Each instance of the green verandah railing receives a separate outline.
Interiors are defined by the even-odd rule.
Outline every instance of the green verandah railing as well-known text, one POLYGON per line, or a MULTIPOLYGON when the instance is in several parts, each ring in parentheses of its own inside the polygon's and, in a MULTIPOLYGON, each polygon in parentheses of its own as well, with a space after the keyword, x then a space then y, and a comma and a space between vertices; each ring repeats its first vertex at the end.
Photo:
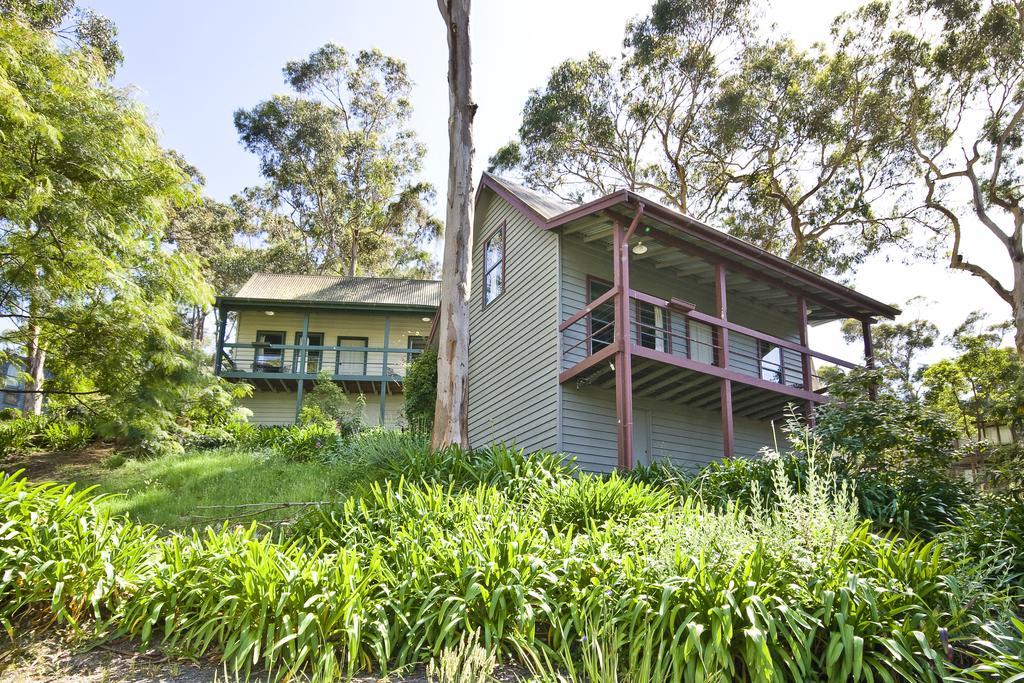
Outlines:
POLYGON ((409 365, 422 350, 413 348, 379 347, 344 345, 317 345, 223 342, 217 352, 215 371, 219 376, 238 379, 297 380, 296 420, 301 407, 304 382, 316 378, 326 371, 334 381, 368 382, 377 385, 380 396, 380 422, 384 424, 385 404, 389 384, 403 381, 409 365))

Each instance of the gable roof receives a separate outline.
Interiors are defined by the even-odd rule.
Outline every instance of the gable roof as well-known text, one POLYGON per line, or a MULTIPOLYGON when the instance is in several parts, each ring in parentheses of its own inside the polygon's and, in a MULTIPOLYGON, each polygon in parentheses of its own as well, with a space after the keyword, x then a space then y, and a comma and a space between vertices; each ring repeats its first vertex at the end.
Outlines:
POLYGON ((894 319, 900 312, 898 308, 881 302, 747 242, 628 190, 620 190, 583 204, 568 204, 560 200, 545 198, 535 191, 508 180, 484 172, 477 197, 486 187, 516 207, 541 229, 552 230, 574 224, 578 225, 586 218, 592 223, 595 215, 614 216, 628 224, 639 207, 644 209, 643 223, 647 229, 665 234, 682 249, 689 248, 726 263, 739 272, 762 274, 766 280, 781 288, 804 295, 841 315, 829 315, 823 312, 811 316, 821 321, 843 317, 870 318, 876 316, 894 319))
POLYGON ((518 199, 529 209, 545 221, 562 214, 578 206, 577 204, 568 203, 554 197, 540 193, 532 189, 504 178, 485 173, 484 177, 492 180, 518 199))
POLYGON ((271 274, 260 273, 252 275, 235 296, 219 298, 221 303, 264 303, 283 302, 303 304, 324 304, 341 307, 438 308, 440 300, 440 282, 435 280, 424 280, 369 277, 348 277, 317 275, 271 274))

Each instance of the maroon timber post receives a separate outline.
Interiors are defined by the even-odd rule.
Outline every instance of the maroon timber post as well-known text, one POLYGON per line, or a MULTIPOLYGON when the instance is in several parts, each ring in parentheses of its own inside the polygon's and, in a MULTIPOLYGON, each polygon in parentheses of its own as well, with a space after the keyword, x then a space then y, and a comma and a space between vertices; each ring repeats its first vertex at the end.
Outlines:
MULTIPOLYGON (((809 348, 808 334, 808 310, 805 296, 799 295, 797 301, 799 338, 801 346, 809 348)), ((803 380, 802 384, 804 389, 808 391, 813 391, 812 365, 810 355, 801 351, 801 365, 803 380)), ((804 407, 806 424, 813 429, 815 422, 813 401, 807 400, 804 407)), ((780 354, 784 352, 780 350, 780 354)))
MULTIPOLYGON (((734 456, 734 432, 731 379, 720 378, 720 402, 724 456, 730 458, 734 456)), ((725 266, 718 261, 715 265, 715 289, 717 316, 723 320, 727 320, 727 304, 726 275, 725 266)), ((718 345, 718 363, 721 368, 728 369, 729 363, 729 343, 728 330, 723 327, 717 327, 718 345)))
POLYGON ((633 468, 633 426, 630 318, 629 242, 636 229, 643 214, 644 207, 641 203, 627 231, 620 222, 614 220, 613 237, 614 259, 613 264, 615 299, 614 339, 618 349, 615 367, 616 406, 618 429, 618 465, 620 469, 629 470, 633 468))
MULTIPOLYGON (((871 326, 873 322, 869 317, 862 320, 862 333, 864 345, 865 368, 869 371, 875 370, 875 362, 872 337, 871 334, 871 326)), ((873 380, 868 384, 869 399, 873 401, 877 399, 877 386, 873 380)))

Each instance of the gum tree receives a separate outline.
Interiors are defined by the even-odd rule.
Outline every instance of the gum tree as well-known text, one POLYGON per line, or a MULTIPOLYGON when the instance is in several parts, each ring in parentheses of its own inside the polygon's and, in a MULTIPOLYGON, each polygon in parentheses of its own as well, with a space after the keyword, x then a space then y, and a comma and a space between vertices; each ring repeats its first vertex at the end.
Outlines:
POLYGON ((409 97, 412 85, 404 63, 377 50, 364 50, 352 55, 339 45, 327 44, 314 52, 305 60, 289 62, 284 68, 285 79, 298 95, 277 95, 253 108, 235 112, 235 125, 244 147, 259 156, 261 172, 267 183, 246 193, 253 206, 263 209, 266 241, 296 243, 317 273, 426 274, 431 270, 430 256, 421 245, 438 234, 440 227, 427 208, 434 188, 416 179, 425 151, 408 124, 413 109, 409 97))
POLYGON ((1005 303, 1014 327, 1016 353, 1024 359, 1024 120, 1024 0, 917 0, 908 3, 868 5, 848 20, 865 34, 880 35, 883 28, 888 34, 878 41, 878 59, 887 65, 884 87, 893 94, 892 117, 898 122, 906 153, 912 157, 904 170, 918 182, 923 196, 921 218, 948 249, 949 267, 980 279, 1005 303), (995 244, 998 255, 988 262, 976 256, 980 247, 995 244))
POLYGON ((468 395, 469 299, 471 287, 473 204, 473 123, 477 108, 472 96, 472 65, 469 26, 471 0, 438 0, 438 7, 446 28, 448 47, 449 122, 449 165, 441 297, 438 321, 438 375, 432 446, 436 449, 449 444, 468 446, 468 395))

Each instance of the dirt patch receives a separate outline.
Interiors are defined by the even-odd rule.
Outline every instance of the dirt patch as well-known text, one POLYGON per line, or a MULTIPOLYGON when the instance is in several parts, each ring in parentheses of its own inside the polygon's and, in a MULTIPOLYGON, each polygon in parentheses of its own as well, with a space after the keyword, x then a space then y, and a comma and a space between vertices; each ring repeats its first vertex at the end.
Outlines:
POLYGON ((23 640, 0 649, 0 679, 6 683, 133 683, 151 682, 172 683, 203 683, 226 679, 213 662, 200 663, 170 658, 155 650, 135 652, 128 646, 102 646, 87 650, 76 644, 63 641, 55 636, 39 639, 23 640))
MULTIPOLYGON (((172 657, 155 649, 137 651, 130 642, 87 649, 81 645, 62 640, 57 636, 26 637, 13 644, 0 642, 0 680, 4 683, 211 683, 215 681, 226 683, 239 683, 245 680, 262 682, 270 679, 265 673, 254 673, 247 679, 231 674, 213 660, 196 662, 172 657)), ((392 675, 384 678, 374 675, 362 675, 352 678, 350 683, 429 683, 422 667, 403 676, 392 675)), ((529 676, 518 667, 502 666, 495 673, 495 680, 501 683, 510 683, 529 680, 529 676)))
POLYGON ((51 481, 65 483, 80 481, 88 481, 95 478, 95 473, 114 452, 112 446, 96 445, 80 451, 60 451, 0 456, 0 472, 12 473, 24 469, 23 476, 33 482, 44 482, 51 481))

